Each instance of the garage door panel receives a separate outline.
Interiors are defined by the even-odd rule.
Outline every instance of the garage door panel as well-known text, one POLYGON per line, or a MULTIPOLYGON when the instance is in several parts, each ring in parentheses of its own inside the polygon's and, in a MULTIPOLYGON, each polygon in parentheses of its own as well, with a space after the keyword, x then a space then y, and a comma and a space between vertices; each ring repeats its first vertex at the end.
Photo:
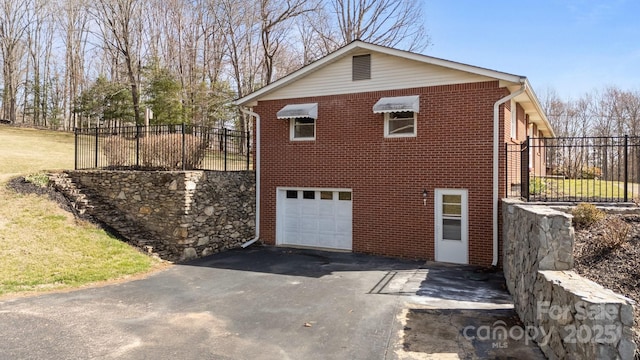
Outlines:
POLYGON ((287 219, 289 220, 284 223, 284 230, 288 232, 294 232, 298 231, 299 227, 299 224, 298 219, 287 219))
POLYGON ((322 200, 319 205, 318 215, 323 216, 331 216, 331 217, 335 216, 336 211, 334 203, 334 201, 322 200))
POLYGON ((336 228, 336 232, 341 233, 350 233, 352 229, 352 225, 351 222, 343 221, 337 221, 335 226, 336 228))
POLYGON ((347 216, 351 219, 352 209, 351 202, 349 201, 339 201, 337 206, 335 208, 335 214, 338 216, 347 216))
POLYGON ((349 237, 341 235, 336 235, 335 238, 336 245, 335 246, 336 248, 345 249, 351 249, 351 237, 349 237))
POLYGON ((319 236, 318 236, 317 232, 307 231, 301 231, 300 234, 301 239, 302 237, 302 242, 307 243, 311 246, 318 246, 318 240, 319 236))
POLYGON ((305 215, 312 215, 317 216, 318 214, 318 210, 317 205, 313 203, 315 201, 311 200, 308 200, 303 202, 303 203, 300 207, 300 214, 304 216, 305 215))
POLYGON ((290 201, 286 206, 284 209, 284 215, 287 216, 293 216, 295 217, 299 215, 299 208, 298 203, 297 205, 295 201, 290 201))
POLYGON ((308 218, 304 219, 303 217, 300 222, 300 230, 305 232, 314 231, 312 232, 317 232, 319 228, 319 225, 316 219, 312 218, 308 218))
POLYGON ((335 232, 336 227, 335 222, 335 218, 331 217, 332 218, 318 218, 319 230, 322 231, 326 231, 335 232))

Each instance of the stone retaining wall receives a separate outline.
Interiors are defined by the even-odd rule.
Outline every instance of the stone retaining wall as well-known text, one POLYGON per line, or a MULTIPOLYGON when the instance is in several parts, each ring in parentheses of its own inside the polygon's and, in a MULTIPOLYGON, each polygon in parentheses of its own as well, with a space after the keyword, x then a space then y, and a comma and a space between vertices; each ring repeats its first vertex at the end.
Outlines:
MULTIPOLYGON (((169 172, 125 171, 68 171, 68 176, 81 193, 85 193, 88 199, 88 213, 128 237, 132 237, 133 242, 170 260, 186 260, 211 254, 222 250, 239 247, 242 243, 253 238, 255 229, 255 174, 250 172, 183 171, 169 172)), ((69 193, 69 185, 63 186, 69 193)))
POLYGON ((572 272, 574 232, 571 222, 571 215, 540 205, 527 205, 514 199, 502 199, 504 273, 507 286, 513 297, 515 310, 548 359, 574 358, 579 359, 633 359, 635 348, 632 338, 633 316, 632 301, 572 272))

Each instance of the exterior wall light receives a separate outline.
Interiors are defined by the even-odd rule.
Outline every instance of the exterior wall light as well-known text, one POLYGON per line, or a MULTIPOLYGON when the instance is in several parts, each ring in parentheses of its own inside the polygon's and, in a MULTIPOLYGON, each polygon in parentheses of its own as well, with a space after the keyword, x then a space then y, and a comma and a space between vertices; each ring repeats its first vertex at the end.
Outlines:
POLYGON ((426 206, 428 193, 426 189, 423 189, 422 195, 423 197, 423 205, 426 206))

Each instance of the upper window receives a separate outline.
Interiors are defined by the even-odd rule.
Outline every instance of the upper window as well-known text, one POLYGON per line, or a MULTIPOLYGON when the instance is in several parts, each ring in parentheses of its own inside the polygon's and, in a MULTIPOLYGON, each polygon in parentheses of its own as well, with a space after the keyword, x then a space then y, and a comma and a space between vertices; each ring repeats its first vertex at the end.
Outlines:
POLYGON ((371 54, 363 55, 353 56, 352 61, 352 81, 362 80, 366 80, 371 79, 371 54))
POLYGON ((384 125, 385 133, 385 137, 412 137, 416 136, 416 113, 412 111, 403 111, 401 112, 391 112, 385 113, 385 121, 384 125))
POLYGON ((285 106, 277 112, 277 119, 289 119, 290 127, 290 140, 315 140, 315 122, 318 116, 318 103, 306 103, 304 104, 289 104, 285 106))
POLYGON ((305 118, 290 118, 290 136, 291 140, 315 140, 315 118, 303 117, 305 118))

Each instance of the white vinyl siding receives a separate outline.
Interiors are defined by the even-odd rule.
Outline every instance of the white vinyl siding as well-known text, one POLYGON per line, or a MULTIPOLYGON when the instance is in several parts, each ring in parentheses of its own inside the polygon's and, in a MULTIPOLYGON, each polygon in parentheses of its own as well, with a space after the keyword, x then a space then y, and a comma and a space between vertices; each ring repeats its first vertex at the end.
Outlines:
MULTIPOLYGON (((495 80, 488 77, 472 74, 457 70, 448 69, 438 66, 400 58, 376 52, 371 52, 371 79, 366 81, 352 81, 352 56, 347 56, 314 72, 287 86, 273 92, 260 99, 265 100, 284 99, 352 93, 442 85, 488 81, 495 80)), ((352 55, 361 55, 365 53, 352 55)))

